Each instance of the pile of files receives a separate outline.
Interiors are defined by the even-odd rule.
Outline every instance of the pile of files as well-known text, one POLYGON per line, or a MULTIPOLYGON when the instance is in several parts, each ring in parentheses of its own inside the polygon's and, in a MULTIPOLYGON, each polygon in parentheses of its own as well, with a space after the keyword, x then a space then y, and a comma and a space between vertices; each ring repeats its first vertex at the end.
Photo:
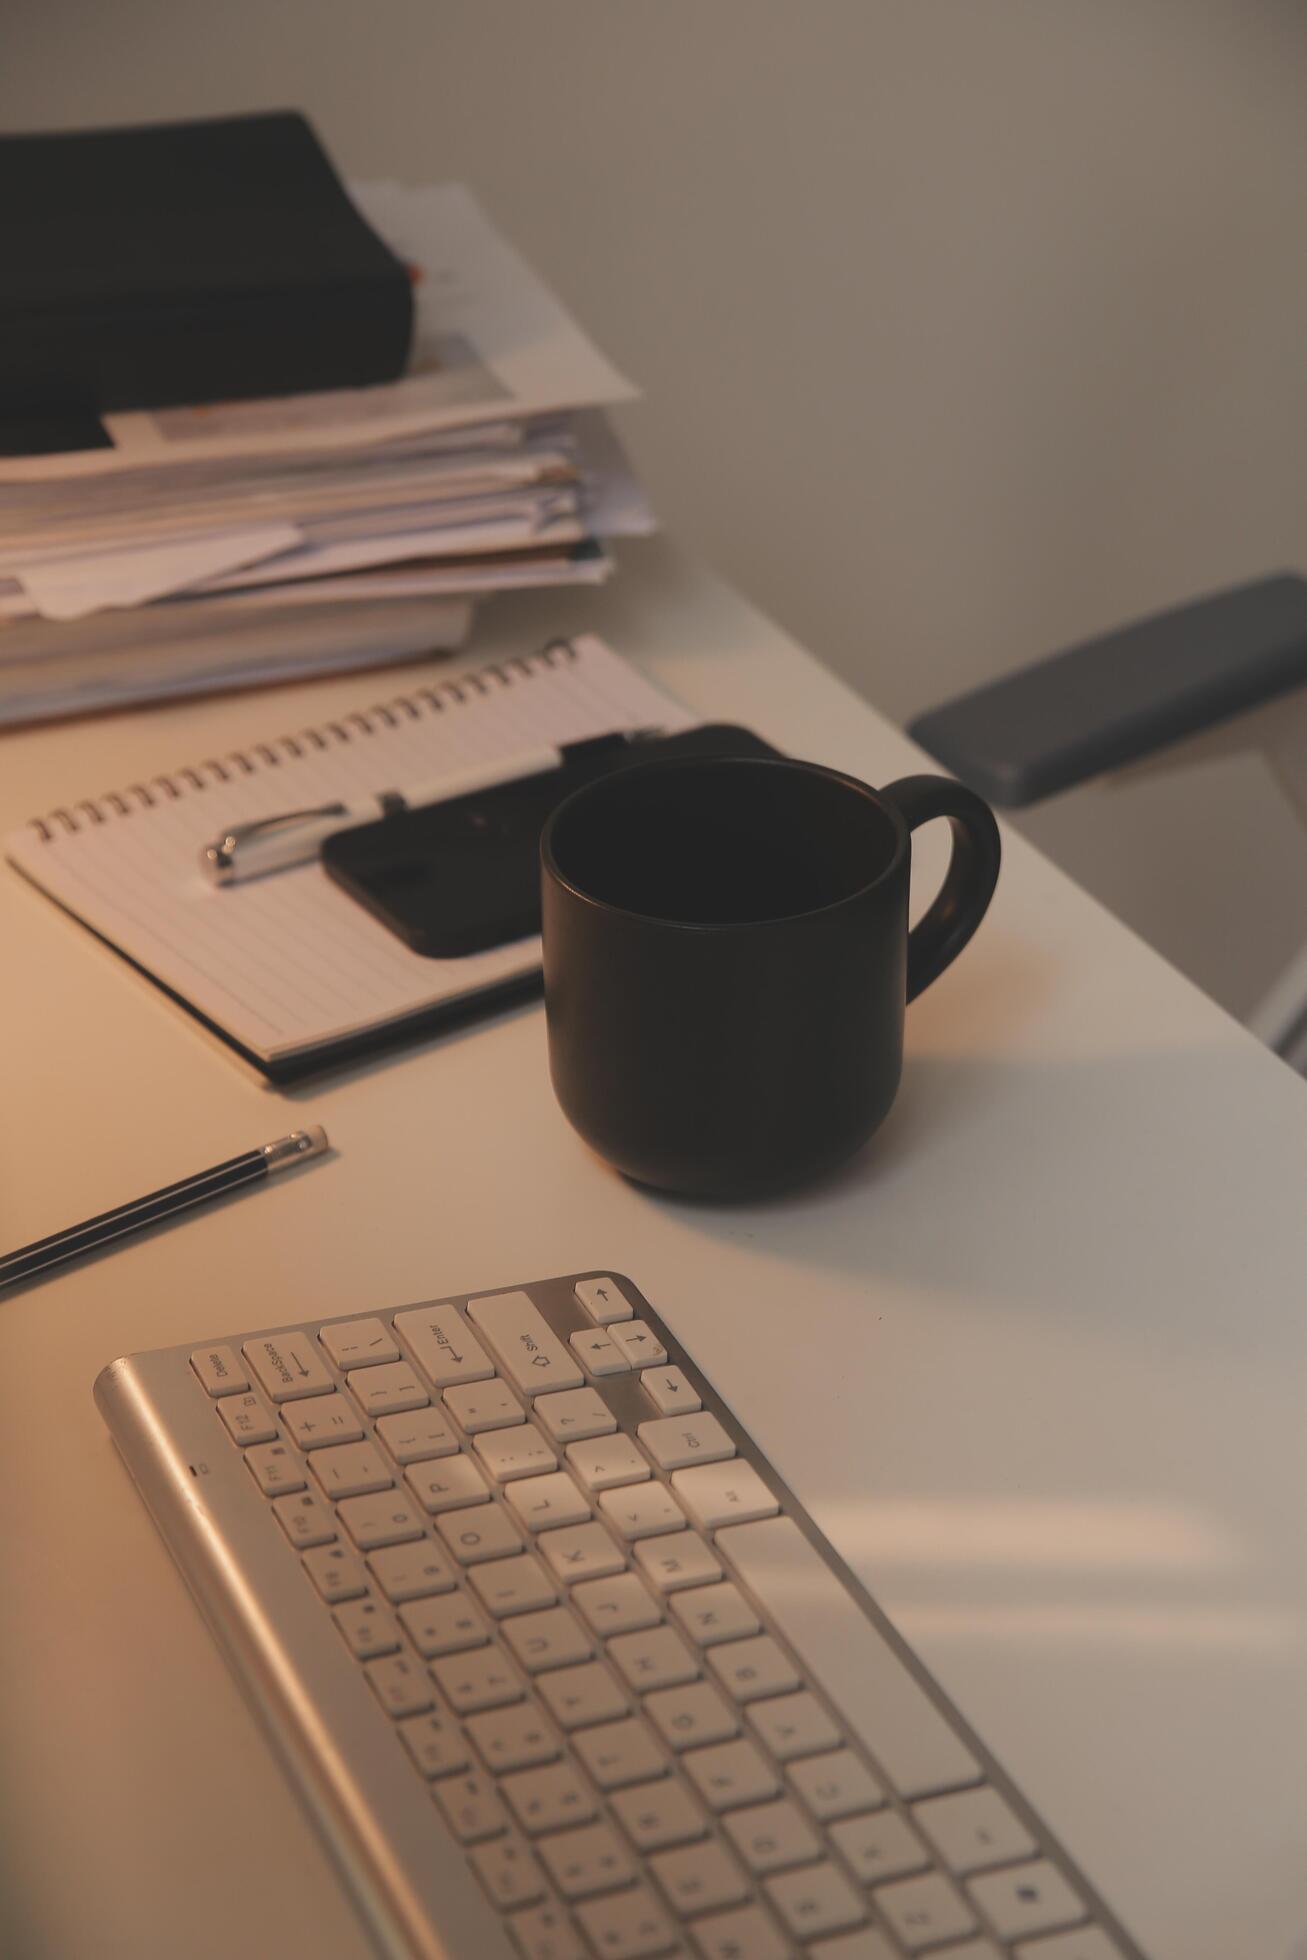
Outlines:
POLYGON ((605 540, 652 529, 652 518, 602 410, 634 393, 460 186, 412 189, 388 183, 352 188, 357 207, 413 272, 416 316, 409 366, 399 380, 365 388, 105 415, 100 446, 38 455, 0 455, 0 725, 190 691, 232 687, 452 649, 465 637, 476 598, 510 587, 595 583, 611 570, 605 540))

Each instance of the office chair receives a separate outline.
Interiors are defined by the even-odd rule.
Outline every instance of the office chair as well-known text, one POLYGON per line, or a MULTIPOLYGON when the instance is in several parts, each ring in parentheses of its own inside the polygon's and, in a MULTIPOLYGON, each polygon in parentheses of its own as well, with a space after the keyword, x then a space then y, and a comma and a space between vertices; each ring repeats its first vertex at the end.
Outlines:
MULTIPOLYGON (((1283 572, 1193 601, 1067 649, 926 712, 907 731, 922 747, 989 801, 1004 807, 1024 807, 1108 772, 1167 772, 1250 747, 1262 753, 1300 821, 1307 821, 1307 579, 1283 572)), ((1279 976, 1248 1020, 1253 1031, 1300 1072, 1307 1072, 1307 952, 1305 945, 1279 976)))

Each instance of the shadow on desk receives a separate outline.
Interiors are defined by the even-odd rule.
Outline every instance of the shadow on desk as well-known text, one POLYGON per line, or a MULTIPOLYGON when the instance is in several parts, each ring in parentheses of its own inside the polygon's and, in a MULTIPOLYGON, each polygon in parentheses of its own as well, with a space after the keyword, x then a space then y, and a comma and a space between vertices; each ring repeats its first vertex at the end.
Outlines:
MULTIPOLYGON (((1163 1050, 1066 1060, 913 1051, 910 1039, 900 1096, 884 1126, 856 1158, 816 1186, 758 1205, 723 1208, 649 1195, 649 1202, 674 1210, 683 1226, 742 1243, 764 1236, 768 1255, 810 1275, 829 1269, 898 1304, 923 1295, 937 1305, 1029 1316, 1039 1321, 1129 1328, 1146 1291, 1183 1301, 1185 1342, 1239 1354, 1245 1346, 1240 1307, 1258 1283, 1245 1249, 1265 1232, 1282 1243, 1287 1215, 1301 1220, 1302 1269, 1307 1275, 1307 1225, 1292 1127, 1269 1135, 1264 1122, 1244 1135, 1212 1112, 1247 1108, 1237 1090, 1246 1080, 1251 1057, 1240 1048, 1163 1050), (1238 1182, 1238 1231, 1193 1192, 1210 1190, 1224 1166, 1258 1169, 1238 1182), (1194 1172, 1205 1155, 1213 1159, 1208 1179, 1194 1172), (1137 1177, 1141 1154, 1152 1166, 1146 1182, 1137 1177), (1174 1149, 1177 1134, 1188 1139, 1183 1161, 1174 1149)), ((1298 1303, 1283 1299, 1282 1313, 1299 1322, 1298 1303)), ((1290 1071, 1264 1050, 1266 1068, 1290 1071)))

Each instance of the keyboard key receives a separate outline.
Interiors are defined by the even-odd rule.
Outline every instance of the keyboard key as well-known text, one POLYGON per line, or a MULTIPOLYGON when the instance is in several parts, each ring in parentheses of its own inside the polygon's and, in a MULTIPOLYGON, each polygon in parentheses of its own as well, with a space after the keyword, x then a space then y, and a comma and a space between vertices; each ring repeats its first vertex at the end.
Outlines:
POLYGON ((735 1848, 751 1871, 764 1874, 814 1860, 822 1854, 820 1839, 795 1804, 786 1797, 729 1813, 724 1820, 725 1829, 735 1848))
POLYGON ((669 1601, 672 1615, 699 1646, 707 1646, 759 1633, 759 1623, 753 1608, 733 1584, 724 1582, 678 1593, 669 1601))
POLYGON ((765 1890, 784 1921, 796 1938, 807 1939, 857 1925, 867 1917, 861 1897, 837 1868, 828 1863, 821 1863, 765 1880, 765 1890))
POLYGON ((561 1754, 561 1740, 549 1722, 527 1704, 518 1704, 472 1716, 467 1721, 467 1733, 486 1767, 496 1773, 529 1767, 555 1760, 561 1754))
POLYGON ((573 1746, 584 1765, 601 1789, 608 1790, 646 1780, 662 1773, 668 1767, 665 1756, 646 1723, 636 1718, 627 1718, 613 1723, 578 1731, 573 1738, 573 1746))
POLYGON ((469 1301, 468 1317, 497 1357, 508 1379, 529 1399, 547 1390, 580 1387, 584 1379, 580 1366, 553 1333, 525 1291, 514 1291, 469 1301))
POLYGON ((426 1539, 418 1543, 403 1544, 372 1552, 367 1561, 368 1567, 391 1603, 409 1601, 450 1590, 456 1581, 448 1559, 426 1539))
POLYGON ((485 1504, 444 1513, 437 1518, 437 1529, 446 1546, 461 1564, 470 1565, 521 1551, 523 1540, 512 1520, 499 1505, 485 1504))
POLYGON ((423 1375, 433 1387, 440 1389, 460 1383, 490 1378, 496 1373, 493 1364, 457 1306, 448 1304, 411 1309, 395 1314, 393 1323, 423 1375))
POLYGON ((321 1327, 318 1337, 331 1359, 342 1372, 368 1366, 399 1361, 399 1350, 388 1328, 379 1318, 370 1318, 332 1323, 321 1327))
POLYGON ((360 1560, 336 1543, 306 1551, 301 1562, 322 1599, 331 1604, 367 1594, 367 1574, 360 1560))
POLYGON ((556 1449, 533 1424, 524 1423, 512 1427, 478 1433, 473 1440, 474 1451, 496 1482, 501 1483, 554 1470, 558 1461, 556 1449))
POLYGON ((592 1514, 590 1502, 566 1472, 557 1471, 512 1483, 504 1493, 509 1506, 530 1531, 536 1532, 552 1528, 578 1524, 589 1519, 592 1514))
POLYGON ((877 1813, 847 1819, 830 1825, 830 1838, 859 1880, 868 1886, 922 1870, 930 1864, 929 1855, 923 1842, 896 1812, 883 1809, 877 1813))
POLYGON ((701 1745, 731 1739, 738 1731, 738 1718, 716 1688, 706 1682, 651 1693, 644 1702, 644 1708, 670 1746, 679 1752, 701 1745))
POLYGON ((817 1752, 829 1751, 841 1741, 839 1732, 822 1706, 811 1693, 803 1692, 752 1704, 747 1708, 747 1721, 776 1759, 783 1762, 817 1752))
POLYGON ((658 1781, 615 1792, 610 1799, 611 1806, 638 1851, 649 1852, 703 1837, 708 1831, 708 1817, 701 1804, 679 1781, 663 1776, 658 1781))
POLYGON ((469 1436, 523 1423, 527 1420, 521 1402, 504 1381, 494 1379, 478 1383, 460 1385, 446 1390, 442 1397, 443 1406, 454 1417, 469 1436))
POLYGON ((759 1906, 748 1906, 697 1920, 691 1928, 697 1953, 705 1960, 788 1960, 791 1949, 767 1914, 759 1906))
POLYGON ((653 1585, 662 1593, 670 1593, 683 1587, 702 1584, 721 1578, 722 1567, 707 1542, 696 1533, 687 1530, 672 1537, 641 1541, 634 1546, 634 1557, 637 1565, 653 1585))
POLYGON ((470 1854, 471 1861, 493 1905, 503 1910, 532 1903, 542 1898, 545 1888, 540 1867, 527 1845, 512 1832, 473 1848, 470 1854))
POLYGON ((518 1822, 533 1835, 571 1824, 585 1823, 595 1815, 596 1805, 592 1794, 571 1764, 564 1761, 551 1767, 509 1775, 504 1778, 501 1788, 518 1822))
POLYGON ((569 1338, 569 1346, 586 1370, 598 1378, 630 1371, 631 1364, 607 1332, 600 1327, 573 1332, 569 1338))
POLYGON ((746 1739, 739 1739, 718 1746, 694 1750, 684 1758, 684 1767, 700 1794, 714 1811, 723 1811, 740 1805, 756 1803, 776 1795, 780 1787, 777 1773, 754 1742, 746 1739))
POLYGON ((1028 1831, 995 1789, 986 1786, 924 1801, 914 1807, 914 1816, 950 1870, 963 1874, 1035 1855, 1036 1846, 1028 1831))
POLYGON ((190 1356, 190 1364, 202 1386, 211 1397, 218 1398, 248 1390, 249 1380, 245 1369, 230 1346, 218 1344, 193 1351, 190 1356))
POLYGON ((562 1606, 528 1614, 504 1622, 504 1638, 518 1659, 531 1673, 588 1659, 593 1652, 593 1643, 573 1614, 562 1606))
POLYGON ((617 1429, 616 1418, 596 1390, 588 1386, 577 1389, 553 1393, 537 1398, 533 1410, 550 1436, 561 1444, 579 1441, 610 1433, 617 1429))
MULTIPOLYGON (((770 1517, 778 1511, 779 1503, 758 1474, 747 1464, 735 1461, 677 1471, 672 1478, 672 1486, 696 1523, 705 1530, 770 1517)), ((849 1610, 862 1618, 852 1601, 848 1599, 849 1610)))
POLYGON ((627 1700, 608 1668, 598 1660, 544 1674, 536 1684, 537 1691, 561 1725, 569 1730, 619 1717, 627 1713, 627 1700))
MULTIPOLYGON (((837 1935, 805 1948, 809 1960, 899 1960, 899 1950, 892 1947, 884 1934, 865 1927, 855 1931, 837 1935)), ((985 1943, 986 1951, 982 1954, 971 1947, 951 1948, 938 1960, 1003 1960, 997 1950, 985 1943)))
POLYGON ((424 1535, 423 1521, 417 1509, 403 1496, 392 1488, 376 1495, 344 1499, 337 1507, 337 1516, 355 1545, 363 1551, 417 1539, 424 1535))
POLYGON ((273 1500, 272 1509, 291 1543, 301 1550, 333 1542, 337 1536, 334 1516, 329 1505, 311 1491, 300 1495, 290 1495, 273 1500))
POLYGON ((331 1445, 359 1441, 364 1437, 364 1427, 356 1408, 339 1392, 318 1398, 283 1405, 282 1420, 288 1433, 301 1450, 312 1451, 331 1445))
POLYGON ((414 1368, 408 1362, 396 1361, 370 1368, 356 1369, 346 1375, 347 1387, 367 1415, 374 1417, 411 1410, 428 1405, 429 1397, 414 1368))
POLYGON ((661 1608, 642 1580, 628 1571, 615 1577, 594 1580, 577 1586, 572 1594, 572 1601, 595 1631, 605 1636, 643 1629, 662 1622, 661 1608))
POLYGON ((371 1493, 392 1486, 391 1472, 378 1451, 370 1442, 337 1445, 317 1451, 311 1459, 312 1470, 325 1494, 333 1498, 371 1493))
POLYGON ((427 1459, 455 1454, 459 1447, 457 1438, 451 1426, 437 1409, 428 1407, 410 1414, 384 1416, 376 1422, 376 1434, 401 1466, 427 1459))
POLYGON ((452 1592, 439 1597, 410 1602, 400 1606, 398 1616, 420 1654, 429 1659, 484 1645, 489 1638, 489 1629, 477 1610, 461 1593, 452 1592))
POLYGON ((451 1830, 461 1843, 470 1844, 501 1834, 508 1828, 507 1814, 490 1779, 481 1773, 472 1773, 443 1778, 433 1784, 433 1794, 451 1830))
POLYGON ((649 1865, 659 1885, 677 1911, 684 1915, 735 1904, 749 1897, 751 1889, 748 1879, 734 1857, 717 1841, 706 1841, 651 1856, 649 1865))
POLYGON ((557 1596, 556 1586, 538 1560, 529 1553, 505 1558, 474 1566, 469 1575, 472 1589, 496 1618, 541 1608, 553 1603, 557 1596))
POLYGON ((412 1760, 425 1777, 432 1778, 448 1774, 467 1767, 468 1754, 460 1726, 442 1712, 430 1712, 400 1723, 398 1732, 412 1760))
POLYGON ((406 1483, 427 1512, 437 1514, 487 1501, 490 1493, 486 1480, 469 1457, 461 1455, 410 1465, 404 1473, 406 1483))
POLYGON ((431 1682, 423 1669, 407 1655, 396 1654, 372 1662, 365 1668, 370 1684, 382 1705, 393 1718, 405 1717, 430 1708, 433 1700, 431 1682))
POLYGON ((663 1366, 668 1359, 666 1350, 649 1325, 639 1318, 611 1324, 609 1330, 611 1337, 633 1367, 663 1366))
POLYGON ((392 1617, 371 1596, 342 1604, 333 1610, 332 1617, 356 1658, 366 1660, 395 1650, 400 1644, 398 1627, 392 1617))
POLYGON ((643 1884, 616 1896, 580 1906, 577 1915, 595 1949, 606 1960, 649 1960, 650 1956, 662 1955, 679 1944, 677 1932, 669 1922, 661 1906, 643 1884))
POLYGON ((679 1416, 663 1417, 639 1423, 637 1431, 639 1439, 661 1469, 671 1471, 687 1466, 724 1460, 735 1457, 735 1444, 715 1416, 706 1411, 679 1416))
MULTIPOLYGON (((715 1542, 809 1669, 904 1796, 925 1796, 979 1780, 979 1767, 971 1753, 878 1629, 874 1626, 791 1519, 779 1518, 722 1530, 715 1542)), ((729 1476, 736 1466, 710 1466, 678 1473, 675 1480, 729 1476)))
POLYGON ((700 1662, 680 1634, 670 1627, 660 1627, 655 1629, 616 1637, 610 1642, 607 1651, 611 1660, 619 1667, 624 1677, 637 1692, 644 1693, 692 1681, 699 1677, 700 1662))
POLYGON ((570 1917, 561 1907, 552 1902, 514 1913, 507 1923, 517 1949, 523 1960, 589 1960, 570 1917))
POLYGON ((599 1498, 600 1509, 627 1541, 684 1528, 685 1516, 672 1494, 660 1483, 629 1485, 619 1490, 605 1490, 599 1498))
POLYGON ((246 1340, 241 1350, 254 1378, 274 1403, 330 1392, 336 1386, 309 1336, 291 1331, 246 1340))
POLYGON ((764 1696, 773 1696, 784 1690, 798 1688, 799 1678, 787 1656, 770 1636, 761 1636, 712 1647, 706 1657, 712 1673, 735 1700, 747 1703, 764 1696))
POLYGON ((512 1830, 507 1835, 476 1846, 469 1856, 491 1902, 505 1912, 513 1905, 532 1905, 545 1894, 545 1877, 529 1848, 512 1830))
MULTIPOLYGON (((630 1881, 635 1875, 628 1855, 613 1829, 605 1824, 596 1824, 548 1838, 539 1849, 559 1889, 567 1899, 577 1899, 630 1881)), ((543 1776, 550 1772, 534 1772, 543 1776)))
POLYGON ((674 1366, 646 1367, 640 1375, 641 1384, 660 1415, 671 1415, 700 1410, 701 1406, 700 1398, 681 1369, 674 1366))
POLYGON ((632 1317, 632 1308, 615 1282, 607 1276, 577 1281, 574 1292, 579 1305, 597 1325, 606 1327, 615 1321, 628 1320, 632 1317))
POLYGON ((535 1542, 557 1576, 568 1584, 607 1576, 625 1569, 625 1557, 603 1525, 591 1522, 544 1533, 535 1542))
POLYGON ((1002 1938, 1012 1939, 1072 1925, 1086 1916, 1084 1903, 1058 1869, 1042 1859, 971 1879, 966 1890, 1002 1938))
MULTIPOLYGON (((1019 1945, 1015 1950, 1016 1960, 1126 1960, 1121 1948, 1098 1928, 1084 1927, 1019 1945)), ((956 1960, 970 1960, 970 1955, 963 1951, 956 1960)), ((987 1960, 987 1956, 977 1955, 977 1960, 987 1960)), ((997 1950, 993 1949, 994 1960, 998 1960, 997 1950)))
POLYGON ((567 1461, 586 1487, 593 1491, 603 1491, 644 1481, 652 1475, 649 1463, 632 1439, 625 1435, 616 1435, 610 1438, 600 1438, 571 1445, 565 1450, 567 1461))
POLYGON ((880 1887, 876 1894, 876 1905, 902 1944, 912 1953, 973 1931, 975 1926, 974 1915, 947 1879, 933 1873, 880 1887))
POLYGON ((457 1713, 468 1714, 522 1699, 523 1688, 519 1677, 508 1661, 494 1649, 483 1647, 464 1654, 434 1661, 431 1669, 438 1684, 457 1713))
POLYGON ((278 1432, 275 1416, 260 1396, 252 1392, 223 1397, 217 1405, 219 1415, 230 1436, 240 1446, 272 1442, 277 1438, 278 1432))
POLYGON ((305 1489, 305 1481, 301 1460, 281 1442, 250 1446, 244 1453, 244 1460, 263 1494, 270 1497, 305 1489))
POLYGON ((829 1821, 883 1805, 886 1801, 884 1792, 865 1764, 847 1748, 791 1763, 788 1772, 789 1780, 812 1815, 820 1821, 829 1821))

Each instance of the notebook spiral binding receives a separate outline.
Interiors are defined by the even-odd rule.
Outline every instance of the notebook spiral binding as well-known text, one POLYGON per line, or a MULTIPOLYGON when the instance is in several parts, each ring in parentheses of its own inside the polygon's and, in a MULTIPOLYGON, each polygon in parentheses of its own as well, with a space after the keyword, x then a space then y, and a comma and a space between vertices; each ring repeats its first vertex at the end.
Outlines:
POLYGON ((532 653, 513 657, 411 691, 314 727, 168 772, 127 788, 55 808, 45 816, 28 820, 43 844, 108 821, 110 816, 127 817, 139 808, 153 808, 162 800, 176 800, 189 791, 202 791, 266 767, 278 767, 286 757, 301 759, 309 748, 320 752, 401 724, 402 717, 418 721, 424 714, 442 713, 451 705, 461 705, 473 694, 483 695, 532 677, 537 669, 577 658, 576 646, 570 639, 554 638, 532 653))

